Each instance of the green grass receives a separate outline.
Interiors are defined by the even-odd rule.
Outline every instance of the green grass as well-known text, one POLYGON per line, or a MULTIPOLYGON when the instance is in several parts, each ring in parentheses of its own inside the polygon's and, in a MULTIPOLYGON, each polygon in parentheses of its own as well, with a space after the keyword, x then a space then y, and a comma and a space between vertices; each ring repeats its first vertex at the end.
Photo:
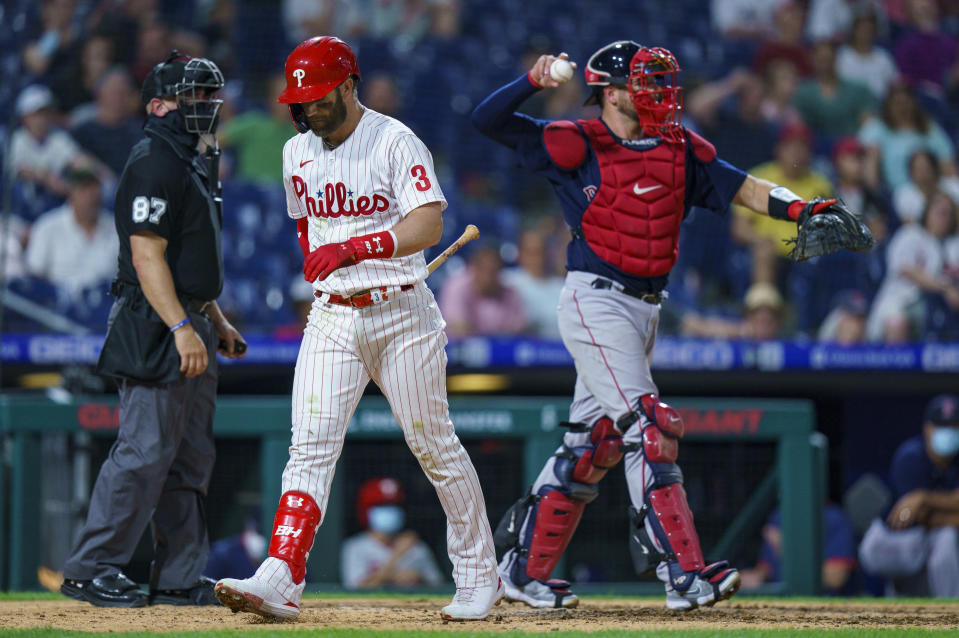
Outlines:
MULTIPOLYGON (((105 634, 113 638, 146 638, 154 636, 160 638, 230 638, 240 635, 258 638, 289 638, 294 630, 296 637, 311 636, 326 638, 405 638, 451 636, 458 638, 495 638, 529 636, 548 636, 558 638, 690 638, 730 638, 742 636, 746 638, 836 637, 847 638, 916 638, 920 637, 939 638, 955 637, 955 630, 906 629, 872 629, 848 628, 835 630, 805 629, 763 630, 741 629, 668 630, 648 631, 607 630, 588 633, 582 632, 554 631, 543 633, 513 632, 459 632, 396 630, 329 629, 282 630, 278 629, 252 629, 241 632, 228 631, 154 633, 139 633, 121 632, 105 634)), ((27 630, 0 630, 0 636, 15 638, 52 638, 62 636, 72 636, 84 638, 94 635, 90 633, 47 629, 27 630)))

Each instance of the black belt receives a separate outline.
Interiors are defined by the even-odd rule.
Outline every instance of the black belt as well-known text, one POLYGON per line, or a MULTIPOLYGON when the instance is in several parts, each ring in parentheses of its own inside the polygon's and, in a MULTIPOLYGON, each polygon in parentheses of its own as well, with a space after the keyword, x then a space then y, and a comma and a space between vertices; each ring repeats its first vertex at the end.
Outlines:
MULTIPOLYGON (((137 295, 144 296, 140 285, 113 279, 110 290, 111 294, 116 297, 132 297, 137 295)), ((199 313, 204 313, 209 307, 212 301, 195 298, 186 296, 178 295, 178 299, 186 312, 199 313)))
POLYGON ((660 304, 664 297, 662 293, 642 293, 634 291, 624 287, 622 288, 614 287, 612 280, 601 278, 596 278, 591 283, 591 287, 595 289, 614 289, 625 294, 641 300, 652 305, 656 305, 660 304))

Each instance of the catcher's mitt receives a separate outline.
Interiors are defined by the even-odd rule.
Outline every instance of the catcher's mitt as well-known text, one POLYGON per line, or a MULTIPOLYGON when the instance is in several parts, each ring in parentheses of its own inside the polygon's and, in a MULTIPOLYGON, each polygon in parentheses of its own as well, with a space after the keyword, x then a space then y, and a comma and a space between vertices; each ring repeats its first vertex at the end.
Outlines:
POLYGON ((797 220, 798 230, 796 238, 786 242, 794 245, 789 257, 797 261, 804 261, 811 258, 845 249, 857 252, 866 252, 872 248, 874 241, 870 231, 857 215, 840 202, 833 200, 829 203, 821 198, 815 198, 805 205, 797 220), (821 211, 813 215, 814 210, 821 211))

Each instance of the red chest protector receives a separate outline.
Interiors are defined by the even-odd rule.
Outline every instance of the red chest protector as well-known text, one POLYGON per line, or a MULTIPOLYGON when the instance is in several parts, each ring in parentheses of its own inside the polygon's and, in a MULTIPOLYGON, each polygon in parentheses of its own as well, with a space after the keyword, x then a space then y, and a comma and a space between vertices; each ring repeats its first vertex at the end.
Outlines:
POLYGON ((636 150, 625 147, 616 141, 600 120, 578 121, 596 154, 602 184, 582 216, 582 230, 588 244, 599 257, 630 274, 647 277, 660 276, 668 273, 677 260, 679 232, 684 212, 686 143, 661 143, 649 150, 636 150))

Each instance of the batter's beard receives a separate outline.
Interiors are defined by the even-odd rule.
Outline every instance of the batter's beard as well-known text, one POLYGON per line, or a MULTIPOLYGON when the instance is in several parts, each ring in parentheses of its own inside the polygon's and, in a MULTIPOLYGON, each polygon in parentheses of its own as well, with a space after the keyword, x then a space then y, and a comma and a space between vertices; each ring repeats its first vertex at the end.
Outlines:
POLYGON ((316 135, 322 138, 327 137, 337 130, 345 121, 347 117, 347 111, 344 100, 341 93, 337 90, 336 100, 334 104, 329 118, 306 118, 312 132, 316 135))

